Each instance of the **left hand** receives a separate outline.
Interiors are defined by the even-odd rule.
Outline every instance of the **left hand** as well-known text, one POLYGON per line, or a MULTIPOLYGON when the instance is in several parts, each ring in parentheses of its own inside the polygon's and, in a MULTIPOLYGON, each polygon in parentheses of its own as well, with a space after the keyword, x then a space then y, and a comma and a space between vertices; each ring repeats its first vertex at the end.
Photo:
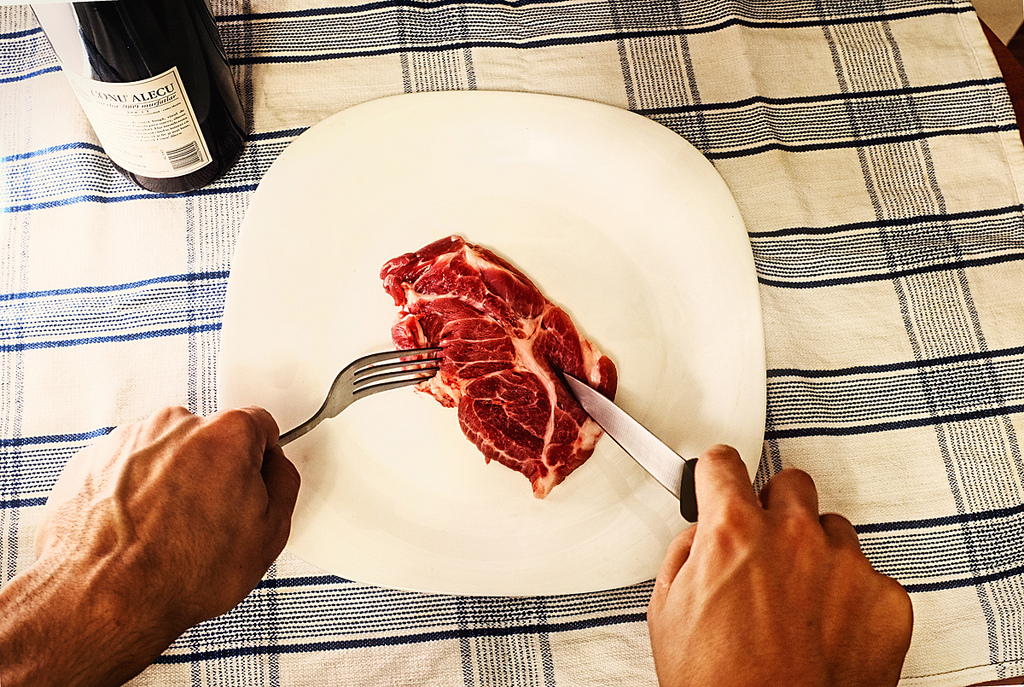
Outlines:
POLYGON ((230 610, 254 589, 287 542, 300 476, 279 447, 277 424, 267 411, 257 408, 230 410, 202 419, 181 408, 167 408, 140 422, 120 427, 70 458, 43 511, 36 538, 37 561, 0 589, 0 679, 5 687, 31 686, 119 685, 139 673, 189 627, 230 610))
POLYGON ((165 408, 142 422, 120 427, 72 457, 62 473, 46 505, 36 536, 37 558, 105 562, 108 574, 121 579, 126 591, 137 590, 132 607, 165 617, 179 633, 199 622, 227 612, 243 599, 258 583, 287 543, 300 476, 278 445, 278 427, 268 412, 259 408, 232 409, 203 419, 182 408, 165 408))

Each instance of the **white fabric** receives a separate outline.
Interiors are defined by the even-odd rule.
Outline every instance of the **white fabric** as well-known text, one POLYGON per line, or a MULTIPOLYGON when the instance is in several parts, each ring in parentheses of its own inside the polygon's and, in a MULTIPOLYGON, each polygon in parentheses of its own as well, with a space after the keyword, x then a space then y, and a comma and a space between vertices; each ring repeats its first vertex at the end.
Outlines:
MULTIPOLYGON (((246 154, 225 177, 199 193, 165 198, 134 189, 111 168, 26 6, 0 7, 0 504, 0 557, 5 581, 30 562, 35 518, 67 456, 111 427, 173 402, 205 414, 216 410, 218 333, 234 244, 251 194, 275 156, 303 130, 340 109, 381 96, 424 90, 479 89, 527 91, 573 96, 631 109, 674 129, 706 154, 732 189, 748 227, 762 289, 768 369, 768 417, 760 482, 786 465, 807 469, 818 483, 823 508, 850 516, 873 563, 910 590, 917 620, 903 685, 954 685, 1024 674, 1024 469, 1019 436, 1024 427, 1024 221, 1021 202, 1024 152, 1004 86, 970 3, 953 0, 881 0, 870 4, 826 1, 682 2, 663 0, 389 1, 337 5, 301 0, 220 0, 213 5, 250 121, 246 154)), ((373 588, 328 576, 286 555, 239 608, 184 635, 135 683, 215 685, 655 685, 644 616, 650 585, 567 598, 485 599, 425 595, 373 588)))

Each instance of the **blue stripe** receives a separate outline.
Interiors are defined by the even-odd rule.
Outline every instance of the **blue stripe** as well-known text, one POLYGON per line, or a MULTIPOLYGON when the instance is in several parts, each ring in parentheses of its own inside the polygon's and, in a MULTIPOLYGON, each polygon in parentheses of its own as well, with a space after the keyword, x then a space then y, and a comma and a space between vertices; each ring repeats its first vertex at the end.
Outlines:
POLYGON ((178 274, 164 276, 132 282, 109 285, 88 286, 5 294, 0 294, 0 302, 16 300, 55 296, 105 293, 135 289, 146 286, 165 283, 184 283, 227 279, 230 271, 224 270, 207 272, 178 274))
POLYGON ((790 144, 775 142, 750 148, 728 151, 701 151, 711 160, 731 159, 755 155, 767 152, 778 151, 794 153, 812 152, 848 148, 860 148, 901 143, 924 141, 933 138, 949 136, 1000 133, 1019 130, 1016 123, 1009 124, 980 126, 960 129, 951 129, 924 131, 899 135, 868 137, 846 140, 834 140, 822 143, 806 144, 790 144))
POLYGON ((617 615, 559 623, 522 625, 506 627, 465 628, 417 633, 395 636, 312 642, 295 644, 244 646, 180 654, 165 654, 157 658, 155 664, 179 664, 244 656, 255 656, 273 654, 295 654, 408 645, 485 637, 504 637, 575 631, 617 625, 646 622, 646 612, 617 615))
POLYGON ((940 272, 960 270, 970 268, 988 266, 1012 262, 1024 259, 1024 253, 1012 253, 985 258, 961 260, 948 263, 924 265, 918 267, 900 270, 895 270, 868 274, 804 281, 785 281, 758 276, 758 282, 763 285, 779 288, 796 289, 811 289, 833 287, 837 286, 880 281, 891 281, 911 276, 940 272))
POLYGON ((921 529, 925 529, 986 521, 1016 516, 1024 513, 1024 504, 1012 507, 996 509, 975 513, 966 513, 934 518, 925 519, 862 524, 854 525, 858 534, 864 534, 921 529))
POLYGON ((66 198, 56 201, 51 201, 10 206, 3 209, 4 213, 15 213, 56 208, 85 202, 106 203, 116 203, 134 200, 155 200, 171 198, 209 196, 254 191, 259 182, 232 186, 211 188, 207 187, 181 194, 165 194, 146 191, 120 196, 105 196, 93 194, 88 194, 66 198))
MULTIPOLYGON (((497 6, 512 8, 543 5, 558 6, 565 5, 559 0, 476 0, 472 2, 463 2, 459 0, 384 0, 384 1, 344 7, 229 15, 218 17, 218 23, 241 22, 254 22, 284 19, 301 19, 373 12, 383 9, 429 9, 497 6)), ((948 14, 952 15, 974 13, 973 8, 958 6, 934 6, 923 9, 876 14, 869 13, 840 17, 796 19, 781 21, 753 20, 734 17, 711 25, 698 27, 688 31, 694 33, 709 33, 733 26, 774 29, 805 28, 883 22, 948 14)), ((666 33, 654 35, 675 35, 666 33)))
POLYGON ((81 433, 54 435, 44 435, 27 437, 7 438, 8 439, 0 438, 0 448, 29 446, 34 445, 64 443, 79 443, 88 441, 105 435, 113 431, 114 427, 105 427, 81 433))
POLYGON ((202 274, 171 275, 145 280, 140 284, 118 284, 54 290, 50 296, 42 292, 22 292, 0 302, 0 350, 17 351, 66 347, 87 344, 144 339, 184 332, 199 333, 219 329, 227 283, 226 270, 202 274))
POLYGON ((981 574, 968 578, 962 578, 929 583, 908 583, 903 585, 907 593, 924 593, 979 586, 1019 576, 1024 575, 1024 566, 1018 566, 1007 570, 988 574, 981 574))
POLYGON ((248 57, 233 57, 228 60, 232 66, 253 65, 308 63, 346 59, 384 56, 400 54, 454 52, 485 48, 526 50, 542 48, 591 44, 605 42, 612 42, 631 38, 654 37, 658 35, 674 36, 679 32, 673 31, 663 32, 638 32, 631 34, 604 33, 584 36, 516 41, 504 40, 487 40, 457 41, 434 45, 410 45, 406 46, 358 49, 341 52, 325 52, 306 54, 255 55, 248 57))
POLYGON ((23 342, 0 345, 0 353, 4 353, 38 349, 48 349, 97 344, 116 343, 183 335, 187 335, 220 330, 222 325, 218 322, 209 324, 154 330, 128 334, 103 336, 85 337, 73 339, 30 342, 23 342))
POLYGON ((735 101, 705 102, 666 107, 642 108, 634 110, 637 114, 650 117, 693 112, 705 112, 743 108, 758 104, 782 106, 804 104, 822 104, 832 102, 842 102, 859 99, 888 98, 946 92, 977 87, 996 86, 1005 84, 1004 79, 998 78, 969 80, 924 86, 832 93, 809 96, 779 97, 755 96, 735 101))
MULTIPOLYGON (((0 158, 0 162, 14 162, 31 159, 70 150, 88 150, 105 155, 104 149, 98 145, 82 141, 76 141, 59 145, 27 152, 13 154, 0 158)), ((245 139, 248 142, 294 138, 308 129, 310 127, 294 128, 247 135, 245 139)), ((177 194, 171 197, 177 197, 181 194, 177 194)))
POLYGON ((980 351, 924 358, 919 361, 847 368, 831 371, 772 370, 766 376, 768 382, 769 435, 777 437, 786 434, 847 434, 864 432, 866 425, 890 429, 894 427, 918 426, 947 419, 954 421, 966 419, 1005 415, 1024 405, 1024 346, 990 352, 980 351), (992 379, 1000 380, 994 389, 992 379))
MULTIPOLYGON (((325 50, 311 54, 273 54, 230 55, 229 62, 234 65, 305 63, 341 59, 399 54, 459 51, 481 48, 516 49, 528 49, 667 37, 679 37, 712 33, 736 26, 755 29, 783 29, 821 27, 850 24, 873 24, 880 21, 895 21, 911 18, 948 14, 974 13, 970 7, 933 7, 928 9, 897 12, 881 15, 865 15, 824 19, 816 18, 785 21, 757 21, 734 17, 712 23, 686 28, 628 31, 612 31, 602 30, 596 33, 582 33, 562 37, 518 40, 502 39, 482 39, 444 42, 439 44, 406 44, 388 47, 370 48, 354 48, 350 50, 325 50)), ((462 3, 430 3, 419 7, 415 2, 388 2, 375 5, 372 9, 416 7, 422 9, 434 9, 448 7, 464 7, 462 3)), ((326 12, 309 16, 337 16, 342 12, 326 12)), ((301 18, 290 13, 267 18, 301 18)), ((254 23, 259 20, 260 15, 253 15, 246 19, 254 23)), ((365 10, 344 12, 344 14, 358 14, 365 10)))
POLYGON ((248 136, 246 141, 258 141, 291 138, 297 137, 310 127, 301 127, 292 129, 273 131, 261 133, 255 133, 248 136))
POLYGON ((343 584, 350 584, 352 581, 333 575, 320 575, 316 576, 309 576, 282 578, 265 579, 260 582, 256 589, 276 589, 313 586, 343 584))
POLYGON ((765 438, 769 440, 826 436, 852 436, 863 434, 877 433, 963 422, 987 418, 1002 417, 1024 412, 1024 404, 1021 404, 934 416, 837 427, 805 427, 789 429, 772 429, 765 432, 765 438))
POLYGON ((58 65, 37 70, 13 77, 4 77, 0 78, 0 84, 14 83, 50 73, 62 71, 58 65))
POLYGON ((942 357, 868 366, 855 366, 828 370, 785 368, 768 369, 766 374, 767 378, 798 377, 809 379, 841 377, 943 366, 965 362, 996 359, 1024 354, 1024 346, 951 355, 942 357))
POLYGON ((84 149, 105 154, 103 148, 95 144, 87 142, 77 141, 23 153, 19 153, 6 156, 0 158, 0 162, 12 162, 35 158, 51 154, 57 152, 61 152, 69 150, 84 149))
POLYGON ((748 236, 753 239, 808 235, 818 236, 869 229, 906 227, 924 223, 941 222, 955 222, 964 220, 988 218, 1024 213, 1024 204, 990 209, 942 214, 915 215, 819 227, 784 227, 780 229, 748 232, 748 236))
POLYGON ((41 506, 45 505, 47 499, 44 497, 38 497, 36 498, 14 499, 4 500, 0 500, 0 510, 9 509, 17 509, 41 506))
POLYGON ((246 14, 223 15, 217 18, 217 22, 254 22, 273 19, 311 18, 370 12, 390 8, 406 8, 431 9, 444 7, 487 6, 496 6, 512 8, 540 5, 562 5, 564 0, 476 0, 472 2, 462 2, 458 0, 389 0, 385 1, 342 7, 318 8, 293 11, 282 11, 246 14))
MULTIPOLYGON (((31 159, 69 150, 88 150, 106 155, 105 150, 100 146, 89 142, 77 141, 27 152, 8 155, 0 158, 0 162, 13 162, 31 159)), ((246 135, 245 142, 293 138, 304 132, 308 127, 291 129, 246 135)), ((176 197, 182 194, 175 194, 168 197, 176 197)))
POLYGON ((35 28, 19 31, 7 33, 0 33, 0 40, 6 40, 17 39, 39 34, 43 34, 41 28, 35 26, 35 28))

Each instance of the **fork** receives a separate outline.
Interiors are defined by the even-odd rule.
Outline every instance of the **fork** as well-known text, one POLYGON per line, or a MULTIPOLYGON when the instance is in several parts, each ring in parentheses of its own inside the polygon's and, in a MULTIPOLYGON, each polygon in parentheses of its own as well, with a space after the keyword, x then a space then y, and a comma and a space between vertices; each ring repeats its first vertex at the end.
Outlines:
POLYGON ((283 446, 310 431, 325 419, 333 418, 357 400, 376 393, 420 383, 434 376, 440 366, 439 347, 379 352, 358 358, 342 369, 335 379, 322 406, 310 419, 280 436, 279 445, 283 446))

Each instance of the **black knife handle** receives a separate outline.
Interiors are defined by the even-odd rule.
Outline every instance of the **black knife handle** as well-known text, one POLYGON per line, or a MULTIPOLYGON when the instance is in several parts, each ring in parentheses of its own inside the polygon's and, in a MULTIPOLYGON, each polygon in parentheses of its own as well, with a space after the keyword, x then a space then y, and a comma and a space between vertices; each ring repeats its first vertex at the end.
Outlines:
POLYGON ((698 510, 695 489, 695 482, 694 478, 696 465, 698 461, 697 457, 685 460, 682 474, 680 492, 680 513, 683 518, 689 522, 697 522, 698 516, 698 510))

